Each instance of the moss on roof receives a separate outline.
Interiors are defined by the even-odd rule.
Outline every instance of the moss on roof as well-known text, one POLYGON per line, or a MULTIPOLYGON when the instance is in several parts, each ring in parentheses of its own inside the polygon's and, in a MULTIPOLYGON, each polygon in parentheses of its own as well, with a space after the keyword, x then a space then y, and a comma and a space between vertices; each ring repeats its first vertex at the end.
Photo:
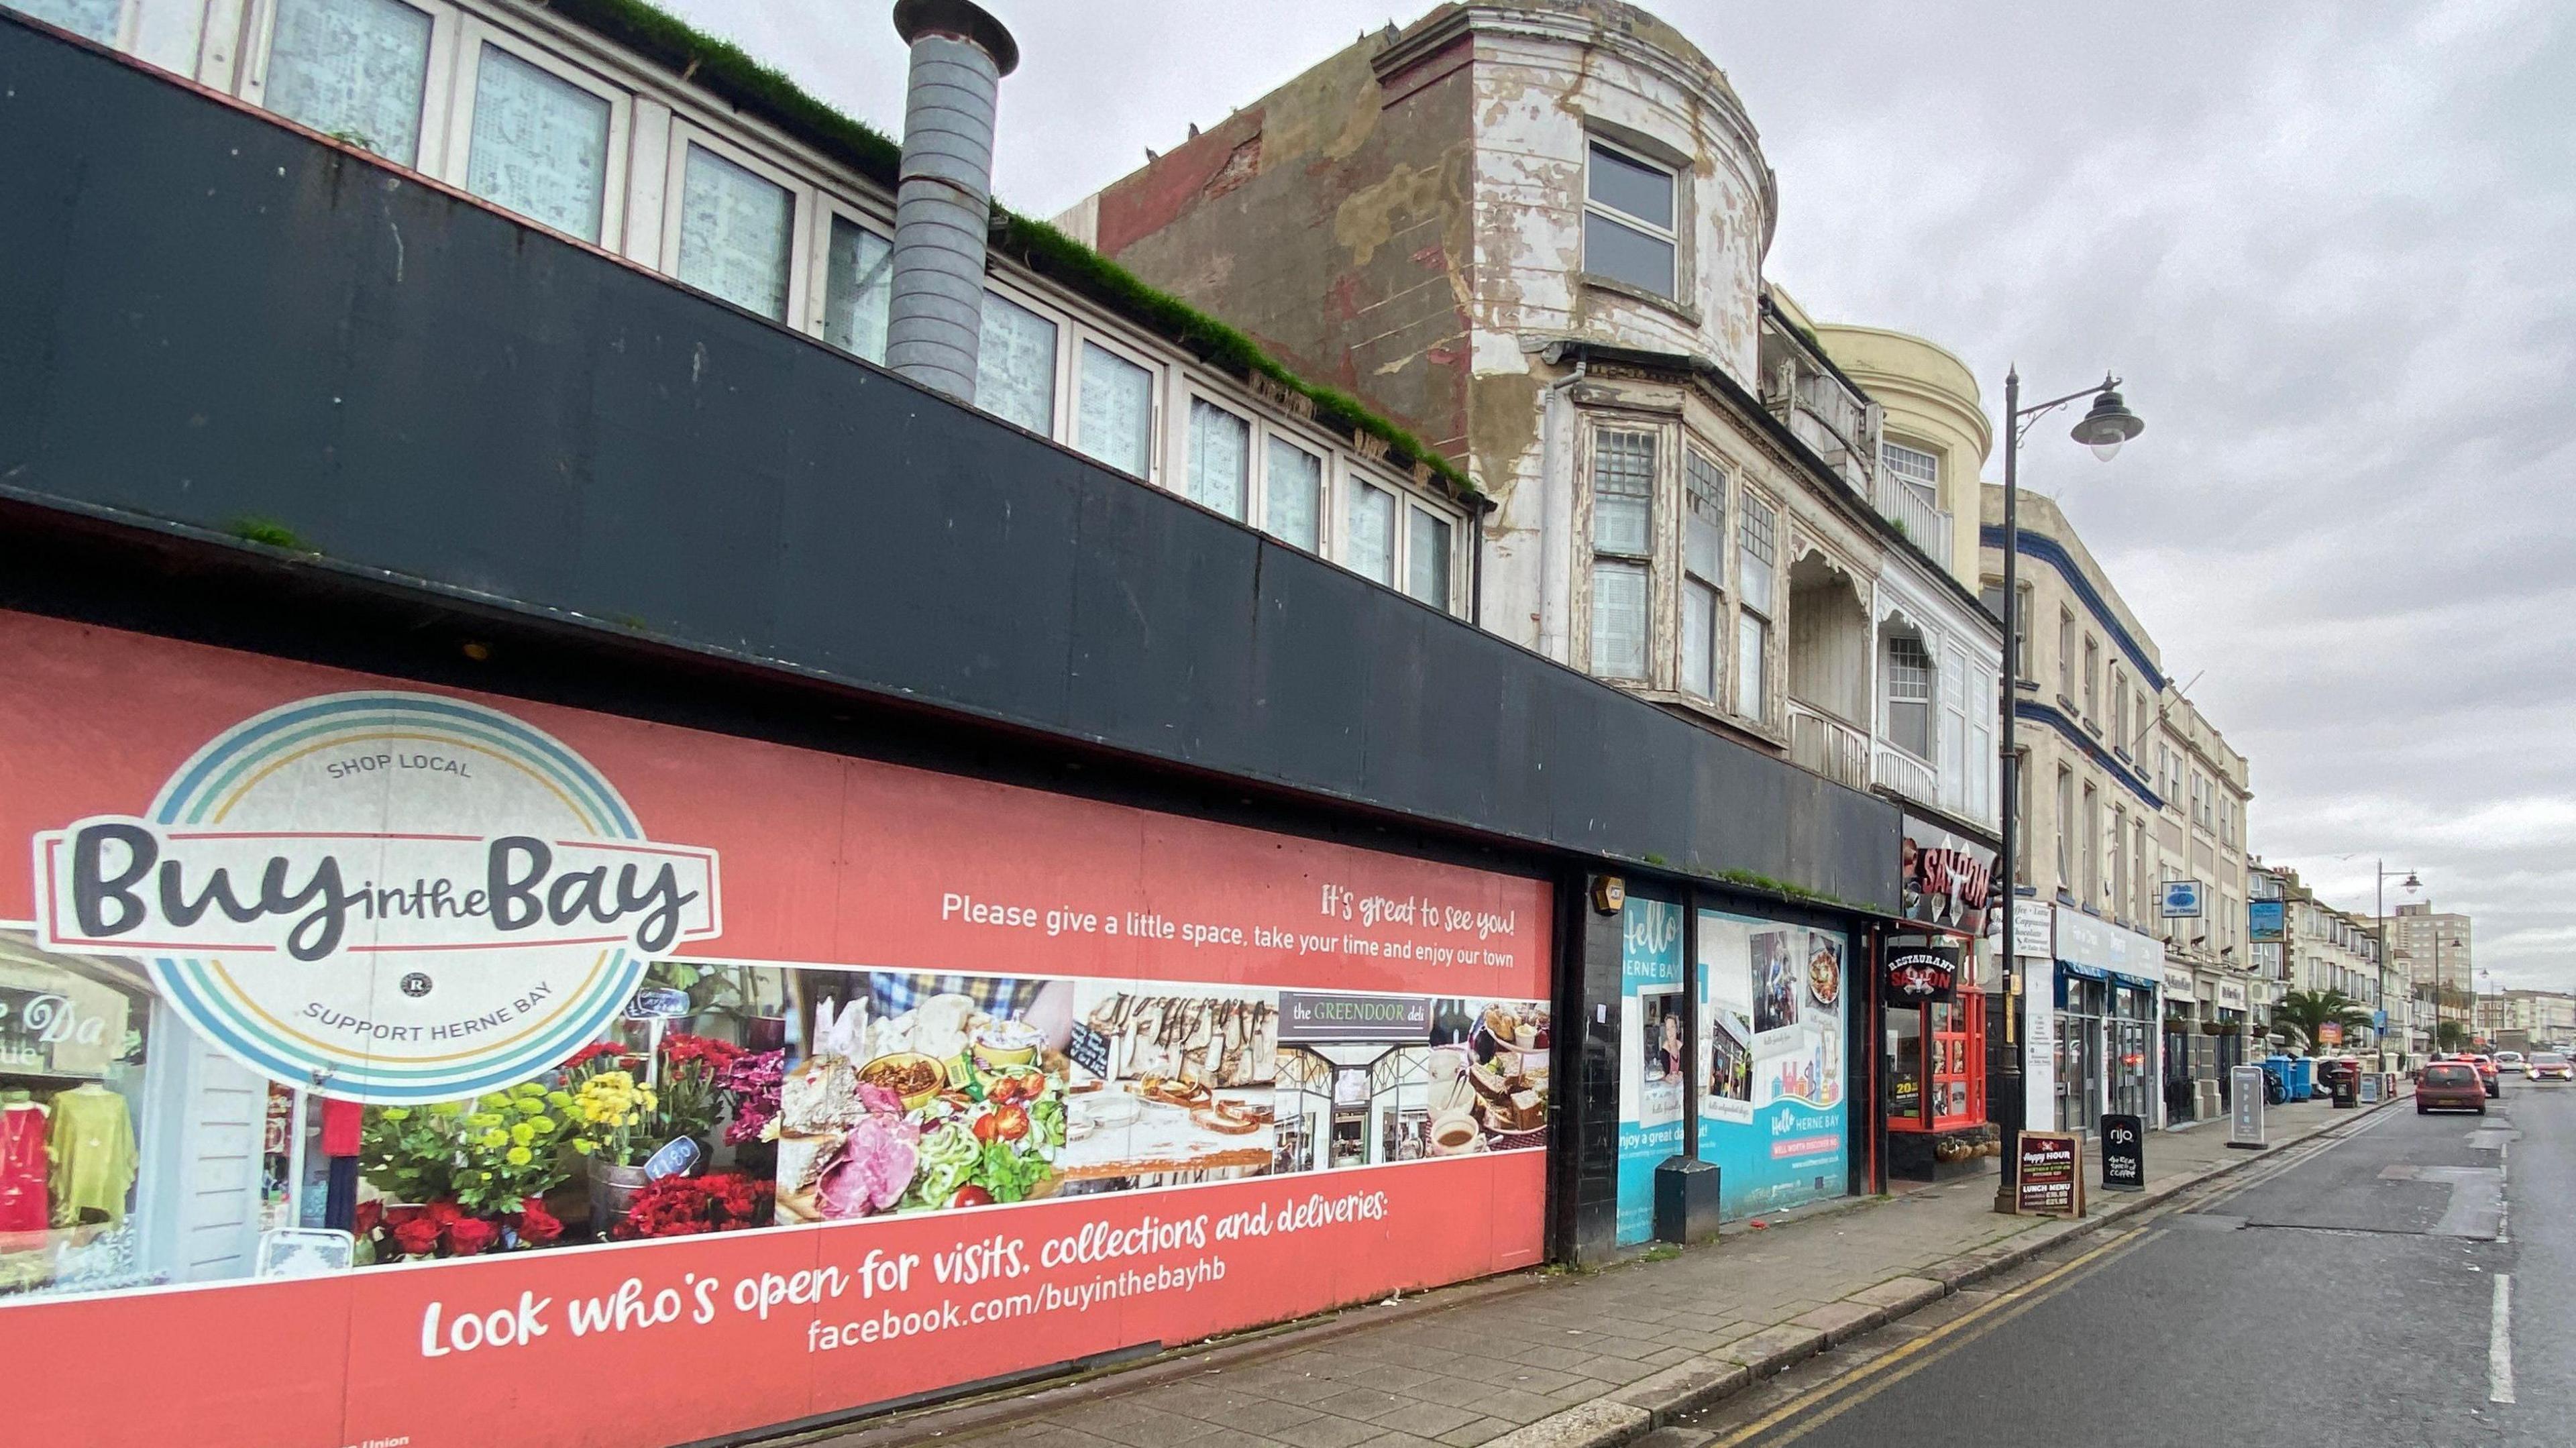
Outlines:
MULTIPOLYGON (((1248 378, 1265 378, 1311 400, 1318 422, 1386 443, 1390 460, 1403 469, 1419 462, 1462 501, 1481 502, 1482 495, 1464 471, 1349 395, 1310 383, 1272 358, 1247 335, 1144 280, 1044 221, 1020 215, 995 202, 991 245, 1007 257, 1188 350, 1208 365, 1248 378)), ((897 181, 901 147, 895 140, 809 94, 789 78, 728 41, 711 36, 642 0, 529 0, 533 3, 663 68, 747 115, 761 119, 892 191, 897 181)))

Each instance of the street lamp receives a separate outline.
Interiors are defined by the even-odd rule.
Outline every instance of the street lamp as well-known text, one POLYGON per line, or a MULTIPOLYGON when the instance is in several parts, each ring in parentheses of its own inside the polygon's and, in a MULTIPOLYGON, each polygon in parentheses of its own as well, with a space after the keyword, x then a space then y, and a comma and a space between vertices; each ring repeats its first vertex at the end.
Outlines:
POLYGON ((2003 499, 2003 681, 2000 701, 2000 779, 2002 803, 2002 863, 2006 900, 2001 926, 2001 975, 2005 988, 2006 1027, 1999 1044, 1989 1032, 1989 1114, 2003 1140, 1995 1210, 2011 1212, 2017 1205, 2018 1137, 2027 1120, 2022 1061, 2029 1007, 2029 991, 2021 986, 2015 936, 2019 885, 2019 787, 2015 725, 2021 676, 2018 577, 2018 451, 2020 439, 2039 418, 2071 402, 2091 395, 2092 407, 2070 434, 2106 462, 2145 428, 2142 420, 2128 410, 2118 390, 2120 378, 2106 374, 2104 383, 2024 408, 2022 404, 2017 366, 2007 370, 2003 499))
MULTIPOLYGON (((2397 1068, 2386 1060, 2385 1029, 2389 999, 2387 989, 2388 955, 2384 890, 2386 880, 2397 872, 2385 870, 2384 859, 2376 862, 2377 874, 2375 885, 2375 919, 2377 927, 2380 1025, 2375 1031, 2382 1059, 2380 1069, 2386 1072, 2397 1068)), ((2412 893, 2422 889, 2417 871, 2408 870, 2400 888, 2412 893)), ((2402 1045, 2411 1043, 2411 1024, 2408 1043, 2401 1043, 2401 1060, 2404 1053, 2402 1045)), ((2410 989, 2409 1018, 2411 1023, 2412 1002, 2410 989)))

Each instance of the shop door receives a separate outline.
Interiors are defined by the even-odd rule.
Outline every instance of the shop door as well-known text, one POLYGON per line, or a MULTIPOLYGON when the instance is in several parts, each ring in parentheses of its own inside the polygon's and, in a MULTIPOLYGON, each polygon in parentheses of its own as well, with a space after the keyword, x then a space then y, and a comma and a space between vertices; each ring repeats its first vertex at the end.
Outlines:
POLYGON ((2070 1013, 2060 1016, 2059 1068, 2058 1081, 2060 1129, 2090 1133, 2098 1131, 2103 1087, 2102 1063, 2103 1051, 2101 1018, 2070 1013))
POLYGON ((2108 1022, 2112 1046, 2107 1061, 2113 1111, 2151 1118, 2149 1091, 2154 1069, 2149 1035, 2150 1023, 2144 1020, 2123 1018, 2108 1022))

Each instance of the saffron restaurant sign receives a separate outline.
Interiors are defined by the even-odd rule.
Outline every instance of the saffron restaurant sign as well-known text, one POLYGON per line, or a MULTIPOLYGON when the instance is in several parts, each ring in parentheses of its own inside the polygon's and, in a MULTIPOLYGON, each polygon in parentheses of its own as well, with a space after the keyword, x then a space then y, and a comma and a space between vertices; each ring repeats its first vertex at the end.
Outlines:
POLYGON ((1888 1003, 1895 1006, 1916 1006, 1953 1000, 1960 951, 1955 947, 1934 947, 1918 945, 1891 946, 1885 968, 1888 1003))
POLYGON ((31 1199, 18 1269, 0 1278, 0 1334, 24 1383, 9 1429, 28 1442, 228 1448, 527 1448, 727 1440, 1154 1343, 1185 1341, 1537 1263, 1543 1256, 1553 897, 1543 881, 608 714, 403 683, 275 658, 0 610, 0 859, 0 1084, 42 1033, 47 1091, 131 1104, 132 1170, 31 1199), (358 1103, 355 1266, 302 1276, 257 1276, 264 1232, 337 1198, 263 1162, 256 1100, 287 1130, 320 1129, 325 1095, 358 1103), (697 1165, 619 1196, 572 1142, 630 1169, 673 1150, 697 1165), (186 1341, 140 1394, 110 1341, 186 1341), (1335 1129, 1354 1110, 1374 1127, 1355 1143, 1335 1129))

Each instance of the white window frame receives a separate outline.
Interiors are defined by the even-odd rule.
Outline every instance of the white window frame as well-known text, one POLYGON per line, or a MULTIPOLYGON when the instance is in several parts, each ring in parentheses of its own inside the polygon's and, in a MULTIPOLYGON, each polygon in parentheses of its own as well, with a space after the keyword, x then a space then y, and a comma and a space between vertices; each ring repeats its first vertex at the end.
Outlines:
POLYGON ((1766 516, 1771 557, 1766 566, 1770 575, 1768 611, 1751 607, 1750 593, 1741 576, 1741 559, 1733 560, 1738 572, 1730 615, 1738 632, 1731 640, 1730 673, 1734 713, 1764 729, 1786 731, 1786 719, 1769 708, 1769 700, 1777 691, 1772 685, 1783 677, 1781 616, 1788 588, 1787 569, 1778 561, 1786 549, 1787 512, 1780 500, 1752 485, 1748 479, 1739 479, 1731 501, 1736 509, 1730 544, 1739 555, 1745 548, 1745 530, 1756 508, 1766 516), (1763 636, 1761 677, 1748 680, 1741 676, 1741 617, 1748 614, 1759 623, 1763 636))
MULTIPOLYGON (((445 158, 450 138, 450 111, 456 95, 454 77, 467 18, 461 10, 440 0, 400 0, 430 17, 431 29, 423 82, 422 113, 418 120, 418 147, 412 170, 417 174, 446 178, 445 158)), ((301 124, 268 109, 266 95, 279 0, 254 0, 247 24, 250 38, 237 71, 239 97, 284 124, 301 128, 301 124)), ((131 32, 145 0, 126 0, 124 27, 131 32)), ((397 166, 401 164, 378 155, 383 164, 397 166)), ((615 145, 615 124, 612 116, 612 141, 615 145)))
POLYGON ((1671 503, 1667 496, 1666 473, 1673 467, 1671 430, 1662 420, 1605 412, 1591 417, 1584 437, 1581 548, 1584 615, 1581 670, 1594 677, 1640 687, 1654 687, 1661 651, 1664 583, 1668 577, 1662 561, 1662 521, 1671 503), (1635 551, 1605 550, 1599 542, 1598 520, 1603 436, 1612 433, 1645 437, 1651 450, 1650 471, 1645 481, 1646 527, 1641 547, 1635 551), (1645 582, 1644 629, 1636 675, 1614 675, 1600 672, 1594 650, 1594 628, 1598 605, 1595 583, 1603 560, 1642 570, 1645 582))
POLYGON ((708 128, 686 114, 675 114, 668 130, 668 144, 663 164, 664 190, 656 269, 676 283, 678 276, 688 148, 701 145, 712 154, 737 164, 788 192, 791 203, 786 299, 781 316, 772 320, 820 336, 822 329, 819 270, 828 254, 817 242, 817 216, 823 216, 820 226, 828 235, 828 208, 817 204, 819 188, 806 178, 708 128))
POLYGON ((1737 647, 1729 566, 1740 545, 1734 526, 1736 519, 1736 472, 1719 453, 1685 432, 1678 461, 1676 531, 1677 564, 1676 617, 1672 641, 1676 691, 1724 709, 1733 673, 1737 647), (1706 576, 1691 568, 1688 545, 1693 512, 1689 468, 1694 457, 1704 460, 1716 475, 1716 499, 1718 507, 1716 576, 1706 576), (1689 606, 1690 587, 1696 581, 1714 592, 1715 607, 1710 624, 1710 690, 1705 694, 1694 693, 1688 688, 1686 661, 1681 658, 1686 633, 1678 614, 1689 606))
MULTIPOLYGON (((623 249, 635 92, 537 44, 534 39, 499 27, 477 15, 465 14, 460 25, 450 76, 449 102, 441 167, 432 173, 468 196, 474 102, 484 48, 495 45, 519 60, 593 93, 610 104, 603 180, 601 234, 596 242, 566 233, 553 233, 566 239, 615 254, 623 249)), ((545 223, 516 212, 507 213, 524 223, 552 231, 545 223)), ((476 197, 478 203, 507 211, 497 203, 476 197)), ((681 118, 674 115, 675 132, 681 118)))
POLYGON ((1919 635, 1889 634, 1878 647, 1882 699, 1879 738, 1897 752, 1936 771, 1941 733, 1941 660, 1931 641, 1919 635), (1919 699, 1908 697, 1904 702, 1921 704, 1925 712, 1925 752, 1918 754, 1895 738, 1892 728, 1895 708, 1899 701, 1896 684, 1897 662, 1893 653, 1899 644, 1909 644, 1923 656, 1922 669, 1926 691, 1919 699))
MULTIPOLYGON (((1587 131, 1582 184, 1583 216, 1597 214, 1613 224, 1665 242, 1672 247, 1672 274, 1665 290, 1638 287, 1673 302, 1681 301, 1684 258, 1680 227, 1683 216, 1684 194, 1681 173, 1674 167, 1587 131), (1673 224, 1668 229, 1593 198, 1590 183, 1594 148, 1606 150, 1628 162, 1662 175, 1671 189, 1673 224)), ((1588 251, 1582 262, 1583 274, 1630 286, 1640 285, 1593 269, 1588 251)))
POLYGON ((1881 437, 1881 466, 1902 485, 1914 492, 1936 510, 1940 507, 1941 454, 1928 448, 1890 438, 1881 437), (1893 465, 1900 460, 1890 455, 1899 453, 1909 455, 1905 460, 1920 459, 1922 466, 1930 472, 1929 479, 1920 478, 1893 465))
POLYGON ((1171 450, 1165 433, 1174 412, 1187 413, 1171 407, 1173 366, 1160 357, 1079 317, 1068 317, 1066 341, 1059 354, 1059 441, 1090 459, 1079 443, 1080 368, 1084 342, 1096 343, 1104 352, 1144 369, 1148 376, 1149 409, 1146 421, 1147 459, 1142 481, 1158 485, 1167 483, 1171 450))

